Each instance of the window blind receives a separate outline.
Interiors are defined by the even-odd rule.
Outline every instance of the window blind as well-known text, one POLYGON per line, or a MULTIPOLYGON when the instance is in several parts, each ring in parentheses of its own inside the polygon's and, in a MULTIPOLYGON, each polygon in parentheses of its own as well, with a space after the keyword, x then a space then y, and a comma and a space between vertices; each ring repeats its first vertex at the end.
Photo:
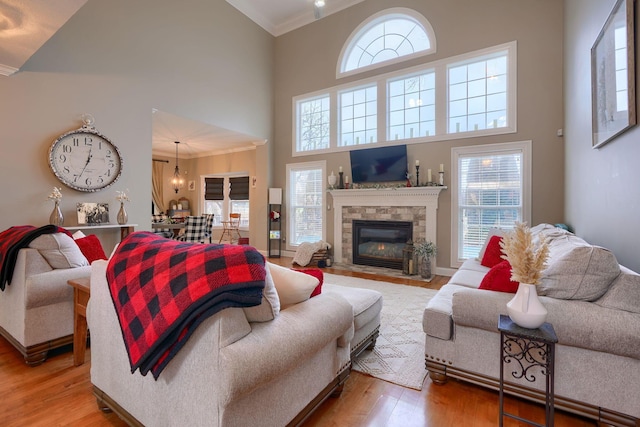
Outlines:
POLYGON ((224 178, 205 178, 205 200, 224 200, 224 196, 223 192, 224 186, 223 187, 224 182, 224 178))
POLYGON ((249 176, 243 177, 235 177, 229 178, 230 187, 230 191, 229 196, 230 200, 249 200, 249 176))

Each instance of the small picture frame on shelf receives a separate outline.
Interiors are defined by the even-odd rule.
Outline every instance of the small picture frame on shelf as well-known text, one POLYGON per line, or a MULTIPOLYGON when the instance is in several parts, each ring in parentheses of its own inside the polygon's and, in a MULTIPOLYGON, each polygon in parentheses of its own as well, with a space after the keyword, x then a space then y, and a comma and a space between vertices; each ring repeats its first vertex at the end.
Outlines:
POLYGON ((269 232, 269 236, 270 240, 279 240, 280 238, 280 230, 272 230, 269 232))
POLYGON ((78 225, 86 225, 90 226, 101 225, 105 225, 109 224, 109 203, 102 203, 82 202, 77 204, 77 215, 78 225))

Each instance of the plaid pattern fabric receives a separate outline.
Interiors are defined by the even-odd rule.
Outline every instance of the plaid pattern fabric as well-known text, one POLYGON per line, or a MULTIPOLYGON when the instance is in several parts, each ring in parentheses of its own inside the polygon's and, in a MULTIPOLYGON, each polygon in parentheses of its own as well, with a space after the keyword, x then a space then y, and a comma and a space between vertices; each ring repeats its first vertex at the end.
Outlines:
POLYGON ((28 246, 34 239, 43 234, 49 234, 59 232, 64 232, 69 235, 68 231, 54 225, 48 225, 37 228, 30 225, 14 226, 0 233, 0 290, 4 292, 5 284, 9 284, 13 274, 18 253, 20 249, 28 246))
POLYGON ((204 243, 206 238, 207 224, 207 218, 204 216, 186 216, 185 223, 184 234, 180 235, 177 239, 181 241, 190 242, 195 242, 204 243))
POLYGON ((214 215, 212 214, 207 214, 205 215, 206 219, 206 228, 205 237, 209 239, 209 243, 212 243, 212 234, 214 219, 214 215))
POLYGON ((159 237, 149 232, 135 232, 128 235, 117 248, 107 267, 107 279, 129 357, 132 373, 137 369, 145 376, 150 370, 156 379, 200 323, 210 316, 225 308, 232 307, 250 307, 261 303, 266 274, 264 257, 254 247, 184 243, 159 237))
MULTIPOLYGON (((162 236, 167 238, 171 238, 173 237, 173 233, 171 229, 167 228, 154 228, 154 233, 155 233, 162 236)), ((168 216, 165 214, 152 214, 151 219, 152 219, 152 223, 162 223, 168 220, 168 216)))

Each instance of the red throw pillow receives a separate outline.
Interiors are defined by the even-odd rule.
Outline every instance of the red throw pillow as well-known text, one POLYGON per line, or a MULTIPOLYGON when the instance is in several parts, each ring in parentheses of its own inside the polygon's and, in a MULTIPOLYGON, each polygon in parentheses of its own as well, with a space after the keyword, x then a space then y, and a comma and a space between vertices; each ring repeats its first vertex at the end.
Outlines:
POLYGON ((99 240, 96 235, 88 235, 88 236, 81 238, 75 240, 84 256, 91 263, 96 260, 102 259, 106 261, 107 257, 105 253, 99 240))
POLYGON ((502 237, 494 235, 490 239, 483 257, 481 261, 481 265, 491 268, 503 261, 502 257, 502 251, 500 245, 501 240, 502 242, 502 237))
POLYGON ((292 269, 312 276, 315 277, 319 280, 319 284, 316 287, 312 292, 310 296, 310 298, 320 294, 323 283, 323 278, 324 278, 322 270, 317 268, 311 268, 307 269, 292 269))
POLYGON ((495 291, 511 293, 515 293, 518 289, 519 283, 511 280, 511 265, 506 259, 490 269, 484 277, 478 289, 492 290, 495 291))

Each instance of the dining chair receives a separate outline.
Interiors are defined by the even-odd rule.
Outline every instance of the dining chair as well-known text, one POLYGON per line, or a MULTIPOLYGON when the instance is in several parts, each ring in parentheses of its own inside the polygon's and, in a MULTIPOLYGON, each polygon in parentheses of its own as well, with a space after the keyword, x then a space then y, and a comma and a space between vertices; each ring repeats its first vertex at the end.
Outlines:
POLYGON ((221 243, 225 236, 228 235, 230 244, 234 243, 233 242, 234 236, 234 231, 238 238, 238 240, 241 236, 239 230, 241 215, 240 213, 229 213, 229 221, 221 221, 223 225, 223 230, 220 238, 218 243, 221 243))
POLYGON ((194 242, 205 243, 207 228, 207 220, 206 216, 186 216, 185 222, 184 233, 178 236, 176 239, 177 240, 188 242, 194 242))
POLYGON ((212 243, 212 237, 214 218, 214 214, 205 214, 206 220, 206 230, 205 237, 209 239, 209 243, 212 243))

